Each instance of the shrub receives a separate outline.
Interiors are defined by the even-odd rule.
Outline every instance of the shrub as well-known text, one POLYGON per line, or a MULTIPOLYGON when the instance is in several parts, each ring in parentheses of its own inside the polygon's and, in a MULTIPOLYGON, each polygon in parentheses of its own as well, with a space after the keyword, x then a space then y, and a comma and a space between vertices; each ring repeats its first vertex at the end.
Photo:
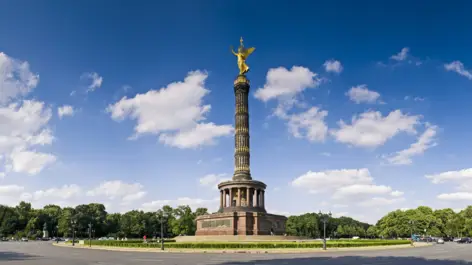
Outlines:
MULTIPOLYGON (((311 241, 312 242, 181 242, 183 243, 171 242, 165 243, 165 248, 196 249, 264 249, 287 248, 322 248, 323 243, 319 241, 315 242, 311 241)), ((401 245, 404 244, 410 244, 409 240, 391 240, 361 241, 327 241, 327 248, 356 247, 381 246, 401 245)), ((153 242, 149 243, 122 241, 92 241, 93 245, 116 247, 139 248, 159 248, 162 244, 153 242)))

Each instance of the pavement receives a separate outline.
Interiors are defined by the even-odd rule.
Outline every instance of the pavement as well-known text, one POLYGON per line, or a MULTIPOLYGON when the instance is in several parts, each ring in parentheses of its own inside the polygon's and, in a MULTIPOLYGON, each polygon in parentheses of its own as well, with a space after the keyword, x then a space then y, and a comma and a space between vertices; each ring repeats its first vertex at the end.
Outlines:
POLYGON ((291 254, 269 253, 250 254, 234 253, 217 254, 207 253, 126 252, 122 252, 92 249, 57 247, 48 242, 0 242, 0 265, 6 264, 27 265, 133 265, 227 265, 280 265, 285 264, 308 265, 407 265, 448 265, 463 264, 472 265, 472 244, 465 244, 447 243, 443 245, 436 245, 425 247, 390 249, 363 251, 356 250, 307 253, 297 253, 291 254))

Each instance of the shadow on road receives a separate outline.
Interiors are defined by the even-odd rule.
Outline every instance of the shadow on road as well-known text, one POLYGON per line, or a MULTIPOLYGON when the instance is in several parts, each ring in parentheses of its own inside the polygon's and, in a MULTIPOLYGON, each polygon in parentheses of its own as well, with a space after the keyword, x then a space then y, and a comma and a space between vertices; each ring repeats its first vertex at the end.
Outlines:
POLYGON ((285 264, 306 265, 310 264, 323 265, 458 265, 456 264, 472 265, 472 262, 470 262, 459 260, 449 260, 427 259, 416 257, 371 257, 349 256, 345 256, 343 257, 322 257, 300 258, 273 259, 271 260, 256 260, 240 262, 227 262, 219 264, 221 265, 252 265, 256 264, 259 265, 280 265, 285 264))
POLYGON ((0 261, 4 261, 23 260, 30 260, 38 258, 38 256, 30 255, 22 253, 14 252, 6 252, 0 251, 0 261))

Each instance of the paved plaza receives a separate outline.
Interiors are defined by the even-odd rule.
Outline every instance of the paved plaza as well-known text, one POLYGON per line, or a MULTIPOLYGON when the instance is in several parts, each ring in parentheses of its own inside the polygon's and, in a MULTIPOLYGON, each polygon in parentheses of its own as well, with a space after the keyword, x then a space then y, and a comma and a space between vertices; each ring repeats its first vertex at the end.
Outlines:
POLYGON ((452 243, 422 247, 402 249, 350 251, 318 253, 284 254, 208 254, 186 253, 158 253, 124 252, 57 247, 45 242, 0 242, 0 264, 37 265, 49 265, 53 264, 64 265, 149 265, 153 264, 174 265, 204 265, 208 264, 235 265, 273 265, 290 264, 355 265, 435 265, 472 264, 472 244, 463 245, 452 243))

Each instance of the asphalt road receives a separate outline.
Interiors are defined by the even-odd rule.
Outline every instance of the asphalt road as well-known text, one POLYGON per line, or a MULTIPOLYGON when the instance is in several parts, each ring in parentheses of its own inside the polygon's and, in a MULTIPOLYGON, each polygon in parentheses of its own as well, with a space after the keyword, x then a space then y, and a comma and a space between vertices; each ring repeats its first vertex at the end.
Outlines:
POLYGON ((435 265, 472 264, 472 244, 463 244, 449 243, 442 245, 436 245, 428 247, 422 247, 401 249, 333 252, 318 253, 282 254, 207 254, 185 253, 160 253, 124 252, 56 247, 46 242, 0 242, 0 264, 35 265, 149 265, 204 265, 208 264, 231 265, 279 265, 284 264, 307 265, 399 265, 435 265))

